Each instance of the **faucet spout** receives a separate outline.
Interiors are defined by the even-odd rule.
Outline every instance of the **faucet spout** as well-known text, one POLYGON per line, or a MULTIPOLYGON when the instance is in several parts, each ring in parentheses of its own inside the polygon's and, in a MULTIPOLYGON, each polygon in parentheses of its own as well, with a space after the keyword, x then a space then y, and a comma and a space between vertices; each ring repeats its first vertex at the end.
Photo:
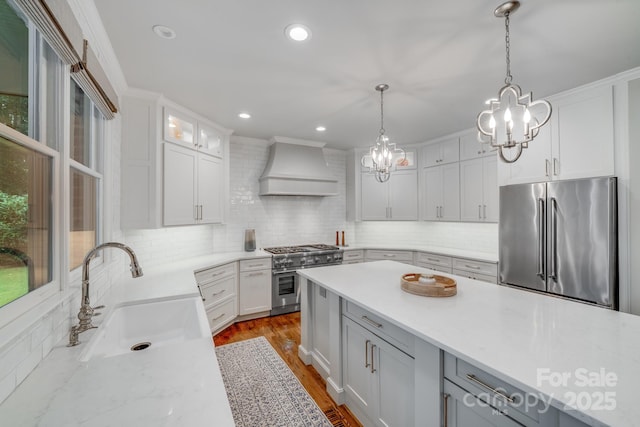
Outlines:
POLYGON ((136 256, 135 252, 128 246, 118 242, 106 242, 95 247, 88 252, 83 260, 82 275, 82 287, 81 306, 78 315, 79 323, 71 328, 69 338, 69 342, 68 346, 74 346, 79 344, 79 334, 85 331, 97 327, 92 325, 92 317, 95 315, 93 306, 91 308, 89 293, 90 282, 89 277, 89 265, 91 261, 97 254, 101 250, 107 247, 111 247, 118 248, 124 251, 129 255, 131 263, 130 266, 131 273, 133 278, 141 277, 143 273, 136 256))

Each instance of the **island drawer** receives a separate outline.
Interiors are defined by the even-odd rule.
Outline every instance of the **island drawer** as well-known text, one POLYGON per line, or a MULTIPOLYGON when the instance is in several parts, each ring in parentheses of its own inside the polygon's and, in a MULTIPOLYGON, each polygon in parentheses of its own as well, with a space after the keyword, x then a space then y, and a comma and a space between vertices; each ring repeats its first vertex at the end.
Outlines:
POLYGON ((236 276, 229 276, 222 279, 210 282, 203 285, 198 285, 200 288, 205 308, 208 308, 225 298, 235 294, 236 290, 236 276))
POLYGON ((271 269, 272 263, 272 258, 257 258, 259 259, 245 260, 240 260, 240 272, 271 269))
POLYGON ((195 273, 196 282, 201 285, 217 280, 237 274, 236 273, 236 268, 237 270, 236 262, 232 262, 230 263, 201 271, 195 273))
POLYGON ((237 307, 236 298, 231 298, 220 304, 206 309, 206 313, 210 326, 212 332, 216 331, 222 327, 222 326, 231 321, 237 316, 237 307))
POLYGON ((401 262, 409 263, 413 263, 413 251, 386 250, 366 250, 366 261, 383 260, 391 260, 401 262))
POLYGON ((422 263, 432 265, 439 266, 445 270, 438 270, 450 272, 452 264, 452 258, 447 256, 425 252, 418 252, 416 258, 416 263, 422 263))
POLYGON ((526 392, 465 361, 445 352, 444 363, 444 377, 467 391, 474 396, 502 412, 509 417, 526 426, 552 426, 557 424, 557 412, 538 396, 526 392))
POLYGON ((414 336, 408 332, 395 325, 375 314, 347 300, 343 300, 343 314, 350 318, 373 333, 382 338, 397 348, 409 355, 413 357, 414 351, 414 336))
POLYGON ((453 269, 468 271, 482 275, 489 276, 493 276, 497 277, 497 263, 492 263, 479 261, 475 261, 466 259, 458 258, 453 258, 453 269))

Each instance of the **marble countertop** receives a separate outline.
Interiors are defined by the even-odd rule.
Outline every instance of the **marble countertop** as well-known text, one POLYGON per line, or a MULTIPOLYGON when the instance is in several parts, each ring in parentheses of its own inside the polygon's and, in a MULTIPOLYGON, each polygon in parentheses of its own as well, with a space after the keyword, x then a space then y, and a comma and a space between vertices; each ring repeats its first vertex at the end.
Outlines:
MULTIPOLYGON (((81 345, 71 348, 66 347, 68 340, 66 336, 56 344, 50 353, 13 393, 0 406, 0 424, 10 426, 112 426, 116 425, 157 426, 233 426, 234 422, 219 369, 213 343, 211 338, 194 339, 178 345, 167 346, 143 353, 133 353, 107 358, 95 358, 83 363, 78 359, 96 330, 91 330, 80 334, 81 345)), ((199 296, 194 275, 196 271, 244 259, 271 257, 267 252, 259 251, 216 254, 189 259, 157 267, 143 268, 144 276, 134 279, 127 275, 98 303, 107 305, 103 316, 94 317, 94 323, 97 327, 107 315, 109 310, 121 303, 173 297, 199 296)))
POLYGON ((524 390, 542 397, 561 410, 568 410, 572 403, 578 408, 570 414, 589 424, 596 426, 633 426, 640 420, 640 406, 637 399, 637 382, 640 377, 640 317, 553 297, 450 275, 458 282, 458 295, 448 298, 431 298, 413 295, 400 290, 400 278, 402 274, 429 270, 390 261, 378 261, 373 263, 330 266, 298 271, 300 275, 359 305, 420 338, 495 375, 524 390), (607 395, 615 407, 599 399, 607 395))
POLYGON ((396 250, 413 251, 426 252, 481 261, 496 263, 498 262, 498 253, 482 252, 455 248, 421 245, 394 245, 390 244, 380 245, 356 245, 339 246, 346 251, 351 250, 364 250, 368 249, 377 250, 396 250))

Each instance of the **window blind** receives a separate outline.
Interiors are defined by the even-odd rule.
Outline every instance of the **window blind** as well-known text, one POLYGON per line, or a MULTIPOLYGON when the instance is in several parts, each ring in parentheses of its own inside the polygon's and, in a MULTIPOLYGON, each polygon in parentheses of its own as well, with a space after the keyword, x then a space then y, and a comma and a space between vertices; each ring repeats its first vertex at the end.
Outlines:
POLYGON ((14 0, 15 4, 22 9, 25 14, 37 27, 51 46, 65 63, 71 66, 71 70, 77 83, 93 101, 107 119, 112 119, 118 110, 117 96, 95 54, 84 38, 82 31, 67 0, 14 0))

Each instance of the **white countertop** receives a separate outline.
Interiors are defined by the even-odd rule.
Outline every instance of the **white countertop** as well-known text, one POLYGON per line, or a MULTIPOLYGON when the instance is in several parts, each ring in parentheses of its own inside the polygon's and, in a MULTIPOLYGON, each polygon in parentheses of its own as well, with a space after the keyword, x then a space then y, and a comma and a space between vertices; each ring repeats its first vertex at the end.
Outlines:
MULTIPOLYGON (((166 346, 153 352, 134 353, 108 358, 97 358, 81 363, 79 357, 96 330, 89 330, 80 335, 81 345, 71 348, 66 347, 68 340, 66 336, 54 346, 51 352, 14 392, 0 406, 0 424, 10 426, 179 426, 233 426, 234 422, 219 369, 212 338, 189 340, 178 346, 166 346)), ((207 255, 154 268, 143 268, 144 276, 134 279, 127 275, 101 302, 107 305, 103 315, 93 319, 97 327, 110 309, 119 303, 199 294, 195 283, 194 271, 244 259, 251 259, 272 256, 262 251, 207 255)))
POLYGON ((614 393, 615 409, 594 409, 593 405, 583 405, 573 415, 592 425, 633 426, 640 420, 640 408, 637 397, 637 383, 640 378, 640 317, 575 302, 450 275, 458 282, 458 295, 448 298, 431 298, 413 295, 400 290, 400 276, 406 273, 432 271, 391 261, 379 261, 371 263, 331 266, 297 271, 304 277, 380 316, 420 338, 497 376, 524 390, 552 399, 552 405, 564 410, 573 395, 594 401, 603 393, 614 393), (581 373, 616 375, 615 385, 606 385, 598 377, 588 385, 580 383, 581 373), (569 374, 565 383, 554 383, 541 377, 543 372, 569 374))
POLYGON ((368 249, 377 250, 396 250, 413 251, 426 252, 481 261, 496 263, 498 262, 498 254, 496 253, 483 252, 453 248, 423 245, 401 245, 401 246, 389 244, 381 245, 356 245, 339 246, 346 251, 351 250, 364 250, 368 249))

